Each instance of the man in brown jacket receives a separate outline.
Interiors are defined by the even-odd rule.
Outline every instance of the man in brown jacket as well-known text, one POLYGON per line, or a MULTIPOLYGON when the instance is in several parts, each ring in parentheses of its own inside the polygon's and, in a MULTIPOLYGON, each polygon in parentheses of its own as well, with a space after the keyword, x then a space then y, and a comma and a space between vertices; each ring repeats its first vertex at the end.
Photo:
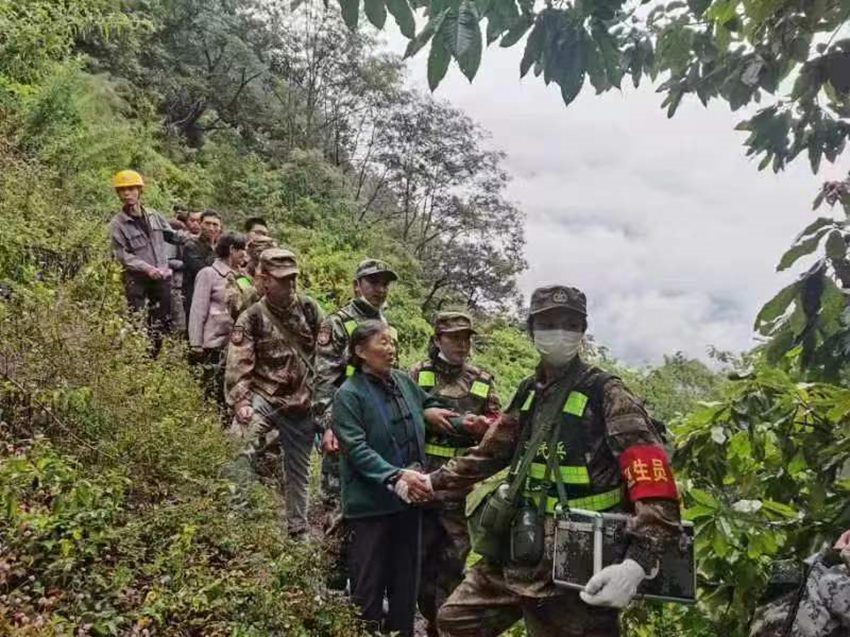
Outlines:
POLYGON ((244 455, 253 467, 265 445, 266 433, 276 429, 282 451, 285 482, 286 517, 290 534, 298 536, 307 531, 309 463, 313 438, 315 433, 311 412, 315 366, 316 338, 322 318, 320 307, 313 299, 296 293, 298 270, 294 253, 280 248, 270 248, 261 253, 258 276, 263 280, 265 296, 242 313, 232 330, 227 355, 225 390, 228 403, 233 407, 238 421, 246 429, 245 436, 249 445, 244 455))
POLYGON ((169 256, 164 243, 182 244, 189 238, 187 233, 173 230, 167 220, 155 210, 146 208, 141 202, 144 181, 139 173, 131 170, 123 170, 113 177, 112 184, 122 204, 122 210, 112 218, 109 230, 113 257, 123 266, 125 293, 129 307, 134 311, 145 311, 152 344, 152 354, 156 357, 161 347, 162 335, 172 330, 171 307, 171 282, 172 272, 169 266, 169 256))

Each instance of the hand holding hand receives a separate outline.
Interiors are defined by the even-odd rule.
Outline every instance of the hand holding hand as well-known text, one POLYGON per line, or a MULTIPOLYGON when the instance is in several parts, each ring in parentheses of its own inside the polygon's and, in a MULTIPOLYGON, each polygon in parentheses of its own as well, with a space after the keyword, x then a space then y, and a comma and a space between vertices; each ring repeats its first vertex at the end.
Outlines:
POLYGON ((236 417, 239 422, 243 424, 249 424, 253 416, 253 409, 251 405, 247 403, 242 403, 237 406, 236 411, 236 417))
POLYGON ((402 470, 394 486, 395 493, 404 501, 408 503, 419 502, 424 502, 430 500, 433 493, 429 474, 424 474, 411 470, 402 470))
POLYGON ((442 433, 451 434, 456 431, 449 419, 458 416, 458 414, 448 409, 434 407, 425 410, 423 415, 426 423, 430 425, 442 433))
POLYGON ((620 609, 625 608, 635 595, 640 584, 646 577, 644 569, 635 560, 627 559, 622 562, 604 568, 590 579, 580 594, 581 599, 588 605, 620 609))
POLYGON ((465 430, 478 440, 482 438, 487 431, 494 420, 482 415, 469 414, 464 417, 462 424, 465 430))

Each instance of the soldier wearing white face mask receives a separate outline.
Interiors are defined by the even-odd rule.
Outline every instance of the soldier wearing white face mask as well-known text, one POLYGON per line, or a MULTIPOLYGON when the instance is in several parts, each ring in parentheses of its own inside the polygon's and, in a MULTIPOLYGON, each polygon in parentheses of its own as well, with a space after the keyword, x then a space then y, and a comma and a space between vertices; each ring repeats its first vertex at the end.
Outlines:
POLYGON ((500 532, 481 527, 493 554, 472 567, 438 613, 438 627, 442 637, 495 637, 523 618, 530 637, 597 637, 618 635, 618 611, 630 602, 642 581, 657 574, 659 559, 670 541, 678 537, 680 520, 676 485, 662 441, 646 411, 620 380, 583 362, 578 353, 587 326, 585 294, 567 286, 548 286, 533 291, 528 326, 541 360, 534 374, 521 383, 509 407, 476 447, 429 475, 434 494, 465 488, 490 476, 509 465, 513 468, 505 482, 519 489, 497 489, 490 497, 518 492, 517 502, 504 501, 502 511, 517 511, 510 528, 530 510, 543 541, 529 544, 523 554, 500 532), (552 581, 555 513, 564 508, 633 513, 629 546, 622 562, 607 567, 592 577, 581 593, 559 587, 552 581))

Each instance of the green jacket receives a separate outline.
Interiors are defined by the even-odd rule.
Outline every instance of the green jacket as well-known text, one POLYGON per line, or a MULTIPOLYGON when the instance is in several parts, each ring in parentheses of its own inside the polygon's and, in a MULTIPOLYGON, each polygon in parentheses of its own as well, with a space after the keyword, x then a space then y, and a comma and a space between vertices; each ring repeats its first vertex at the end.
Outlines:
POLYGON ((392 400, 385 401, 387 394, 380 384, 360 371, 347 379, 334 396, 333 411, 334 430, 342 447, 340 466, 343 514, 347 519, 391 514, 405 510, 409 507, 388 488, 389 481, 405 466, 398 466, 399 454, 406 455, 407 464, 414 462, 424 463, 424 449, 425 425, 423 415, 425 409, 442 405, 438 399, 430 396, 414 383, 410 376, 393 369, 390 374, 410 414, 410 418, 404 419, 392 400), (377 400, 383 400, 386 408, 382 411, 377 400))

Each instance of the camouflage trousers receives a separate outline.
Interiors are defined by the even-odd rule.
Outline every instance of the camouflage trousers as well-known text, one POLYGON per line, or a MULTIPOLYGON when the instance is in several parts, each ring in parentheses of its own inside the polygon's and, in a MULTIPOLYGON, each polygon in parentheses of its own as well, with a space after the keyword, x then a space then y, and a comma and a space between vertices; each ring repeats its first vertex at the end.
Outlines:
POLYGON ((442 507, 423 511, 422 523, 422 566, 418 602, 419 610, 428 623, 428 635, 436 635, 437 612, 462 580, 466 561, 470 551, 470 543, 464 511, 461 503, 448 503, 442 507))
POLYGON ((252 477, 258 474, 265 455, 276 444, 279 448, 281 467, 284 480, 282 489, 286 507, 286 523, 290 533, 301 534, 308 530, 307 513, 308 505, 309 467, 314 433, 311 416, 291 417, 280 413, 262 398, 255 397, 253 402, 254 416, 250 424, 233 432, 243 441, 244 447, 240 456, 229 470, 239 482, 244 482, 248 475, 252 477))
POLYGON ((518 621, 524 620, 529 637, 617 637, 619 633, 617 612, 610 609, 597 608, 585 605, 575 591, 565 591, 563 595, 543 597, 526 597, 518 594, 506 585, 501 568, 483 560, 467 571, 464 581, 455 590, 438 613, 438 625, 440 637, 497 637, 518 621))

